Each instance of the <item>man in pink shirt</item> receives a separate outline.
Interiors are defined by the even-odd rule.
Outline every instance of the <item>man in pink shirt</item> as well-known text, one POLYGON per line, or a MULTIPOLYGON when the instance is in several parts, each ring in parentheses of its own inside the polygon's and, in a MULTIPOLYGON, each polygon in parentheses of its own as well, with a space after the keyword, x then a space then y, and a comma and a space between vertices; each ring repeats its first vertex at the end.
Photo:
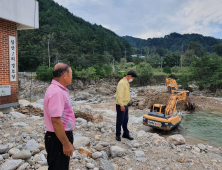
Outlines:
POLYGON ((72 131, 74 130, 75 126, 75 118, 74 113, 72 109, 71 102, 69 95, 69 91, 66 86, 71 84, 72 78, 72 74, 71 65, 64 63, 59 63, 55 65, 53 71, 53 75, 54 79, 52 81, 45 94, 44 101, 44 119, 46 127, 45 143, 47 154, 47 159, 49 170, 69 170, 69 164, 70 156, 72 156, 74 151, 73 144, 73 135, 72 131))

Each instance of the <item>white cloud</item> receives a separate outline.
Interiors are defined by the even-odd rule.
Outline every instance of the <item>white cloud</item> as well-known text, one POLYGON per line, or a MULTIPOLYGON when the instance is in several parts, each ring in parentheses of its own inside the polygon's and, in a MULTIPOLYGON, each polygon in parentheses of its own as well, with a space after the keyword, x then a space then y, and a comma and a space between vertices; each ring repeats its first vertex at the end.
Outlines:
POLYGON ((177 32, 182 34, 187 33, 198 33, 207 36, 222 34, 221 24, 222 26, 222 0, 188 0, 184 1, 172 0, 157 0, 153 1, 135 0, 64 0, 54 0, 57 2, 67 8, 75 15, 84 19, 94 24, 102 25, 106 28, 110 29, 120 36, 129 35, 145 39, 155 37, 162 37, 167 34, 174 32, 177 32))

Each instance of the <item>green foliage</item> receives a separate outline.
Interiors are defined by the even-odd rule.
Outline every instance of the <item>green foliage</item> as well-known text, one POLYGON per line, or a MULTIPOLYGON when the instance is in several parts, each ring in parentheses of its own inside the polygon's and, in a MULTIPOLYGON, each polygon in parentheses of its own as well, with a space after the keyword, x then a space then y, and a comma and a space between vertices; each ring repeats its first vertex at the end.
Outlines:
POLYGON ((101 67, 97 65, 92 66, 94 67, 96 71, 96 75, 100 78, 110 77, 108 76, 110 76, 112 71, 112 67, 107 65, 104 65, 101 67))
POLYGON ((142 62, 137 65, 136 66, 134 69, 138 77, 135 80, 139 82, 140 85, 147 85, 150 81, 151 77, 152 79, 153 73, 152 66, 150 64, 143 62, 142 62))
POLYGON ((183 74, 179 76, 177 82, 178 84, 182 85, 183 89, 187 89, 188 88, 189 80, 190 82, 189 75, 187 74, 183 74))
POLYGON ((222 69, 222 59, 219 57, 215 55, 212 56, 208 55, 203 56, 205 57, 200 58, 196 58, 194 62, 191 65, 191 71, 190 80, 194 81, 195 83, 199 88, 201 90, 205 88, 206 89, 211 89, 209 90, 215 91, 219 88, 221 88, 222 69))
POLYGON ((77 70, 73 67, 71 67, 72 71, 72 79, 77 79, 78 78, 78 74, 77 70))
POLYGON ((212 47, 212 52, 215 52, 217 55, 222 56, 222 43, 219 43, 215 45, 212 47))
POLYGON ((168 66, 167 66, 163 68, 163 72, 168 73, 166 74, 171 74, 171 68, 168 66))
POLYGON ((143 59, 138 56, 137 57, 133 57, 133 61, 135 65, 137 65, 145 60, 143 60, 143 59))
POLYGON ((38 67, 36 71, 36 75, 37 75, 36 79, 44 81, 51 81, 53 78, 53 68, 49 68, 46 66, 44 65, 42 65, 38 67))
POLYGON ((190 42, 188 46, 188 50, 189 50, 193 51, 194 55, 196 55, 198 57, 203 57, 205 52, 206 52, 206 48, 205 50, 200 43, 196 42, 190 42))
POLYGON ((90 67, 86 69, 81 69, 83 70, 78 72, 78 77, 82 79, 86 79, 84 80, 89 79, 97 79, 98 77, 96 74, 96 70, 94 67, 90 67))
POLYGON ((127 62, 128 61, 124 58, 121 58, 120 61, 119 66, 120 64, 120 68, 124 68, 127 62))

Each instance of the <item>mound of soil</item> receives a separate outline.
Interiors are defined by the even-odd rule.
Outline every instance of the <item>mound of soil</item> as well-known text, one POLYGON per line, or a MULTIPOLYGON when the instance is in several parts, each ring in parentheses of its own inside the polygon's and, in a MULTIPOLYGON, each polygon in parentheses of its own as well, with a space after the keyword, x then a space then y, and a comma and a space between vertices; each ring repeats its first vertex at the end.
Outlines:
MULTIPOLYGON (((134 106, 138 109, 143 109, 147 108, 150 109, 153 104, 163 104, 167 105, 170 98, 172 94, 171 94, 164 92, 159 92, 154 90, 148 89, 143 89, 137 93, 138 97, 132 98, 130 105, 134 106), (139 96, 143 96, 143 100, 138 100, 142 97, 139 96)), ((178 101, 177 104, 177 110, 180 111, 186 111, 187 109, 187 108, 183 101, 178 101)), ((197 104, 196 106, 195 104, 196 108, 198 108, 197 104)))

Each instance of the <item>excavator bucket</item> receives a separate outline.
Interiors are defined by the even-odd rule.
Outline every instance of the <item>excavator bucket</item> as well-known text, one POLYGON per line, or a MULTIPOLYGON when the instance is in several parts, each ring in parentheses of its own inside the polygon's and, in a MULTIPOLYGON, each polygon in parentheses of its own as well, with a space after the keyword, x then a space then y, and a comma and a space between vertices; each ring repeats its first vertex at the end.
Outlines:
POLYGON ((195 110, 195 104, 196 103, 192 102, 189 101, 188 111, 189 110, 195 110))

